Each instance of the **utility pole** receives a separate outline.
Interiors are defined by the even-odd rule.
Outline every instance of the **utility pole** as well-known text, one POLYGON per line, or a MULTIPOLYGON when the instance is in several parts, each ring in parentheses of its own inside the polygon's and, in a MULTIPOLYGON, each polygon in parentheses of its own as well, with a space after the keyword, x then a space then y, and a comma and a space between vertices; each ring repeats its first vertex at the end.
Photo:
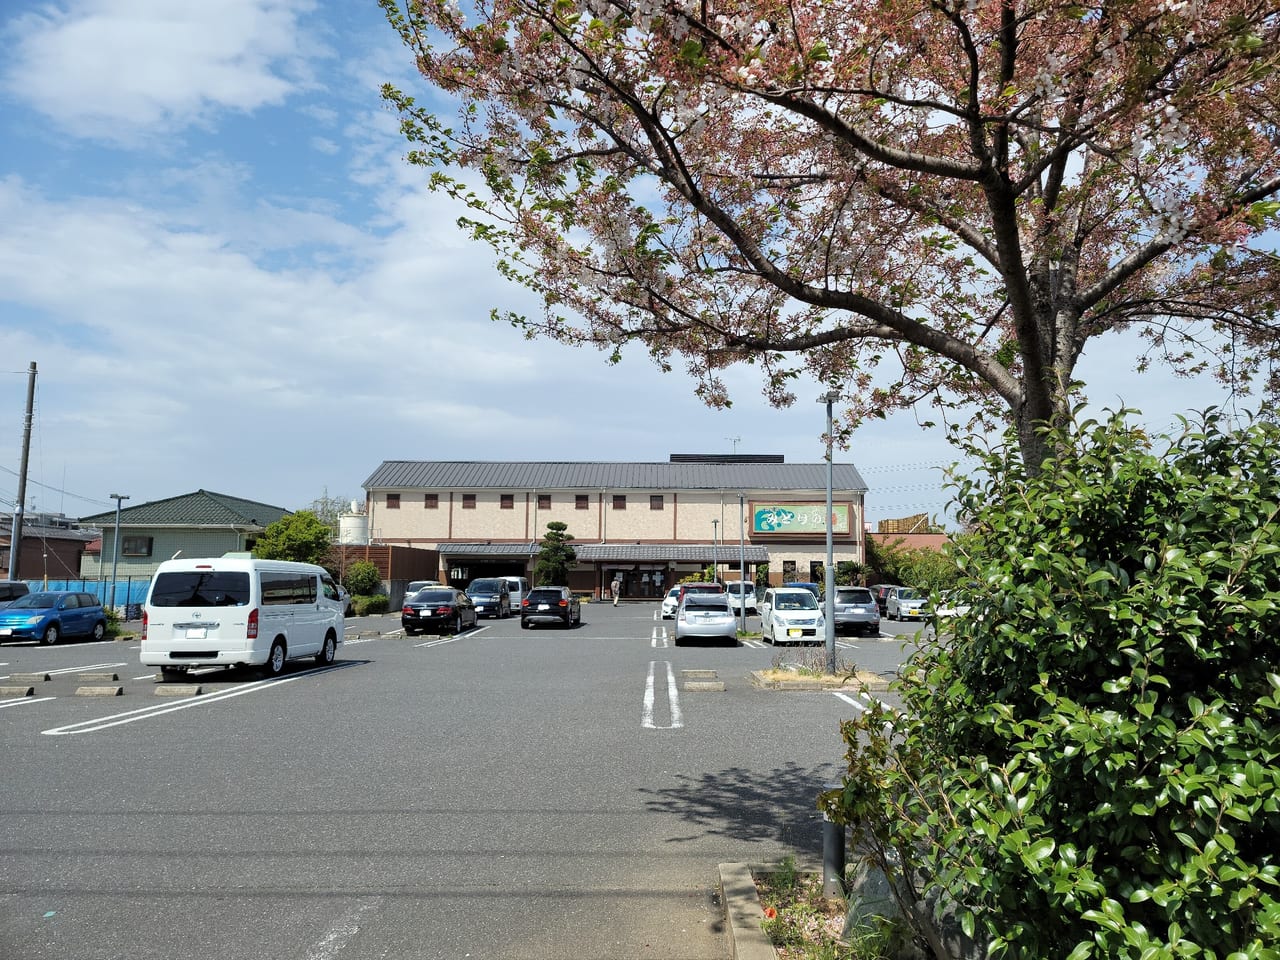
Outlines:
POLYGON ((29 460, 30 437, 33 417, 34 397, 37 365, 34 361, 29 364, 26 405, 17 496, 11 530, 10 562, 8 578, 12 580, 19 579, 21 547, 22 543, 24 507, 29 460))
POLYGON ((121 502, 131 497, 113 493, 108 496, 116 501, 114 538, 113 547, 113 558, 111 584, 111 596, 107 606, 114 607, 116 599, 117 567, 119 555, 120 535, 120 522, 121 502))

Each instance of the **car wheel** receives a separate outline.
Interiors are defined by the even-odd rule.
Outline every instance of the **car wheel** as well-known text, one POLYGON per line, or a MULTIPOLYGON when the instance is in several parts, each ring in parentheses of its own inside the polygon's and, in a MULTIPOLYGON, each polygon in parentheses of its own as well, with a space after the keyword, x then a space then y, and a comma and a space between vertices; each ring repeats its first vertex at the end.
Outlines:
POLYGON ((530 629, 530 624, 522 618, 520 624, 521 629, 530 629))
POLYGON ((57 624, 49 624, 41 638, 41 643, 45 645, 53 645, 57 643, 60 635, 60 631, 57 624))
POLYGON ((278 676, 283 672, 286 659, 286 649, 283 640, 276 640, 272 644, 267 661, 261 668, 264 676, 269 678, 278 676))
POLYGON ((322 648, 316 655, 315 659, 317 664, 322 666, 332 664, 336 657, 336 636, 331 632, 326 635, 322 648))
MULTIPOLYGON (((459 612, 455 617, 452 627, 452 631, 454 635, 460 634, 463 629, 463 621, 462 616, 459 612)), ((477 621, 478 623, 478 616, 477 621)))
POLYGON ((91 635, 92 640, 96 642, 104 640, 106 629, 105 621, 98 621, 94 626, 91 635))

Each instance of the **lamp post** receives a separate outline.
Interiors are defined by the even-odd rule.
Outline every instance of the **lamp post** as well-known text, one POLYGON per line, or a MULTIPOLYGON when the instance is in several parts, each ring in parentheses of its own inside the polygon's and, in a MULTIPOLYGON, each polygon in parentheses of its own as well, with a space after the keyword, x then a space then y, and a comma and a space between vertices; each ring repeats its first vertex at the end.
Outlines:
POLYGON ((115 525, 113 541, 113 558, 111 584, 111 596, 107 606, 114 607, 116 598, 116 588, 117 568, 119 555, 120 533, 120 523, 121 501, 129 499, 128 495, 113 494, 108 495, 116 501, 115 518, 115 525))
POLYGON ((713 531, 712 571, 712 580, 717 580, 718 568, 718 519, 712 519, 713 531))
POLYGON ((745 594, 746 587, 745 566, 745 527, 744 504, 744 495, 741 491, 738 495, 739 502, 740 536, 740 591, 740 628, 745 634, 746 628, 746 617, 745 594))
POLYGON ((832 511, 833 507, 833 438, 832 405, 839 395, 837 391, 831 389, 819 399, 826 404, 826 468, 825 535, 824 602, 825 640, 827 655, 827 672, 833 674, 836 670, 834 608, 835 578, 833 555, 832 511))

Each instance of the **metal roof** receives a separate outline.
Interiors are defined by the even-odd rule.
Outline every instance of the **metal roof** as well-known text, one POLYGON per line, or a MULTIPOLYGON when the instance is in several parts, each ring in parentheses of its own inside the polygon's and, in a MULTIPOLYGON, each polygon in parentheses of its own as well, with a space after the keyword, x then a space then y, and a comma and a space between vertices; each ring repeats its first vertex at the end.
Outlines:
MULTIPOLYGON (((263 528, 291 513, 287 509, 258 502, 202 490, 192 493, 122 508, 120 512, 121 526, 140 527, 221 525, 258 527, 263 528)), ((80 523, 105 527, 114 525, 115 515, 112 511, 81 518, 80 523)))
MULTIPOLYGON (((709 563, 715 561, 722 563, 733 563, 741 557, 750 563, 763 563, 769 560, 767 547, 760 545, 746 545, 741 554, 737 545, 723 543, 716 549, 710 544, 575 544, 574 548, 578 561, 590 563, 616 561, 660 562, 667 561, 709 563)), ((539 542, 525 543, 441 543, 438 547, 439 554, 450 558, 473 557, 525 557, 536 554, 539 549, 539 542)))
MULTIPOLYGON (((365 490, 445 490, 490 489, 546 491, 553 490, 600 491, 605 490, 713 490, 752 492, 826 490, 827 464, 668 462, 567 462, 407 461, 384 461, 362 484, 365 490)), ((847 462, 832 464, 832 489, 864 493, 868 488, 855 467, 847 462)))

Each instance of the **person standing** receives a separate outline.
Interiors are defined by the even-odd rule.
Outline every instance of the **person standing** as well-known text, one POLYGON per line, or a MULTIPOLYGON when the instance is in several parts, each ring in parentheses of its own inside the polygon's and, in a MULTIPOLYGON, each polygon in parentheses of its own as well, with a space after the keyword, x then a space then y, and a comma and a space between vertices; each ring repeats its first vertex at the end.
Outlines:
POLYGON ((611 586, 613 598, 613 605, 617 607, 623 584, 621 573, 616 573, 611 586))

